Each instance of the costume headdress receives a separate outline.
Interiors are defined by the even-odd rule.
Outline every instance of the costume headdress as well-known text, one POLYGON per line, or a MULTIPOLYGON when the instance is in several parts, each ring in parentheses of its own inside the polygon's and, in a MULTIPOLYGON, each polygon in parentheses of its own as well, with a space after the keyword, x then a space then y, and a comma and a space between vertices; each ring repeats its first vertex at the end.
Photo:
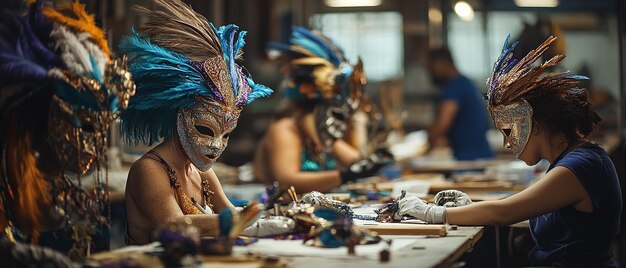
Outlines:
POLYGON ((356 65, 351 65, 347 60, 342 49, 335 44, 327 37, 318 32, 309 30, 303 27, 293 27, 290 43, 271 43, 268 50, 287 55, 290 60, 290 68, 289 79, 285 95, 295 100, 318 99, 328 100, 338 97, 348 102, 356 108, 360 99, 365 81, 365 77, 360 59, 356 65))
POLYGON ((258 98, 270 95, 272 90, 262 85, 254 83, 250 75, 237 61, 241 59, 245 31, 240 32, 236 25, 226 25, 217 29, 201 15, 179 0, 154 0, 155 10, 139 7, 138 11, 147 18, 147 22, 140 30, 141 34, 134 31, 120 43, 120 51, 130 57, 130 69, 137 84, 137 94, 130 102, 129 107, 122 116, 122 131, 129 142, 152 144, 161 139, 167 139, 173 136, 175 126, 185 151, 196 167, 202 170, 208 169, 223 150, 227 141, 227 135, 235 127, 242 107, 258 98), (216 135, 223 132, 226 136, 226 142, 216 135), (209 120, 205 125, 197 122, 209 120))
POLYGON ((3 10, 0 27, 0 84, 7 97, 0 110, 0 147, 2 151, 0 190, 0 199, 7 224, 13 224, 36 241, 38 233, 43 225, 43 216, 53 205, 57 212, 66 218, 68 227, 73 230, 75 243, 69 255, 74 258, 85 256, 94 224, 106 224, 109 220, 100 213, 107 211, 108 197, 105 178, 100 177, 100 169, 106 167, 107 132, 110 124, 120 111, 126 108, 129 99, 134 93, 134 85, 124 59, 111 61, 103 31, 95 25, 93 19, 78 2, 68 5, 60 11, 44 7, 41 0, 31 5, 25 16, 22 12, 3 10), (93 195, 88 193, 80 185, 64 173, 85 174, 95 163, 96 170, 93 195))
POLYGON ((548 69, 557 65, 565 56, 557 55, 539 65, 533 65, 547 50, 556 38, 551 36, 537 48, 531 51, 520 60, 513 58, 513 52, 518 42, 509 45, 509 35, 505 41, 501 54, 495 63, 493 69, 493 73, 487 82, 487 91, 488 109, 497 127, 505 137, 504 145, 518 155, 523 151, 530 136, 533 120, 532 121, 533 109, 527 100, 547 94, 560 94, 580 90, 580 80, 588 79, 587 77, 561 72, 549 74, 545 74, 548 69))

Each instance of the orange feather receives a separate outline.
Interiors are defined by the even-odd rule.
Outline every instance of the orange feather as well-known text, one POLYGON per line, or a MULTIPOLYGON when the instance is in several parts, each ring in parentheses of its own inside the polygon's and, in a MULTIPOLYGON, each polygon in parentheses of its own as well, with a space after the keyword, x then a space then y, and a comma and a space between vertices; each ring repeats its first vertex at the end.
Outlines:
POLYGON ((90 34, 92 39, 102 50, 106 54, 109 59, 110 57, 110 51, 108 47, 108 44, 103 31, 95 24, 94 17, 86 12, 85 5, 76 1, 72 4, 68 4, 61 8, 61 10, 70 10, 74 17, 67 16, 58 11, 54 10, 55 9, 45 7, 43 10, 44 15, 49 19, 80 32, 86 32, 90 34))
POLYGON ((13 189, 15 205, 15 222, 22 232, 32 235, 31 243, 37 243, 39 233, 43 226, 45 212, 50 209, 51 202, 49 192, 48 183, 41 172, 37 167, 36 158, 33 152, 29 133, 18 133, 14 127, 8 130, 7 141, 7 156, 6 161, 9 184, 13 189))

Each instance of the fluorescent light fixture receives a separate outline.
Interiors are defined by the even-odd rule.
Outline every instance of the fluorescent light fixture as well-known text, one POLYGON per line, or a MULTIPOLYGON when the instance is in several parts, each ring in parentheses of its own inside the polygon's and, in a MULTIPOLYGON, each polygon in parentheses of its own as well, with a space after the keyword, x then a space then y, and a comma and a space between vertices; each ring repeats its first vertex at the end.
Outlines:
POLYGON ((457 15, 463 20, 464 20, 468 21, 473 19, 474 13, 474 11, 470 4, 464 1, 458 1, 454 6, 454 10, 457 15))
POLYGON ((437 8, 432 8, 431 6, 428 11, 428 17, 430 21, 437 24, 442 22, 443 18, 441 10, 437 8))
POLYGON ((362 7, 373 6, 377 6, 381 5, 382 1, 383 0, 325 0, 325 4, 328 6, 333 7, 362 7))
POLYGON ((519 7, 555 7, 559 5, 559 1, 557 0, 514 0, 515 5, 519 7))

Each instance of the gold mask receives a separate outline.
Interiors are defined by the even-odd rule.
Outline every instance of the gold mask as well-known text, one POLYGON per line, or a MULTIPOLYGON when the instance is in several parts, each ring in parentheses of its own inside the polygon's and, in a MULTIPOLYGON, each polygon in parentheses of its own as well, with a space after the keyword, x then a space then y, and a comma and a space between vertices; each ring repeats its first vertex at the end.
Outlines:
POLYGON ((533 110, 529 103, 523 99, 519 100, 507 105, 489 106, 489 112, 497 129, 501 132, 504 137, 503 147, 510 149, 517 157, 522 153, 529 139, 532 128, 532 120, 533 110))
POLYGON ((61 94, 73 102, 66 101, 56 95, 52 97, 48 118, 48 139, 55 152, 64 168, 68 171, 81 175, 85 174, 90 168, 91 164, 99 157, 104 157, 107 141, 107 135, 110 124, 115 118, 120 110, 125 109, 131 96, 135 94, 135 87, 130 74, 127 70, 126 57, 108 63, 105 67, 103 84, 94 79, 74 74, 67 71, 54 70, 56 77, 64 80, 65 84, 58 87, 59 92, 72 92, 61 94))

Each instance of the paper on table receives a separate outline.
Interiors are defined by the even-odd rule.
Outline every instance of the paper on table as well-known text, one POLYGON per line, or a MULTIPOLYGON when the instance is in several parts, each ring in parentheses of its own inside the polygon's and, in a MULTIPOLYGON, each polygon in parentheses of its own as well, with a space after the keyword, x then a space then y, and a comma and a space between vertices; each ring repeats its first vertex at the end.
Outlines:
MULTIPOLYGON (((378 253, 383 249, 387 248, 387 244, 383 242, 371 245, 359 245, 355 247, 355 251, 356 255, 348 256, 346 247, 334 248, 321 248, 303 244, 301 240, 285 240, 263 239, 259 239, 258 242, 247 246, 236 246, 232 249, 237 253, 245 253, 249 252, 280 256, 300 256, 332 258, 354 258, 355 256, 361 258, 378 259, 378 253)), ((415 235, 412 239, 394 238, 391 247, 391 252, 399 250, 408 246, 415 242, 415 235)))

